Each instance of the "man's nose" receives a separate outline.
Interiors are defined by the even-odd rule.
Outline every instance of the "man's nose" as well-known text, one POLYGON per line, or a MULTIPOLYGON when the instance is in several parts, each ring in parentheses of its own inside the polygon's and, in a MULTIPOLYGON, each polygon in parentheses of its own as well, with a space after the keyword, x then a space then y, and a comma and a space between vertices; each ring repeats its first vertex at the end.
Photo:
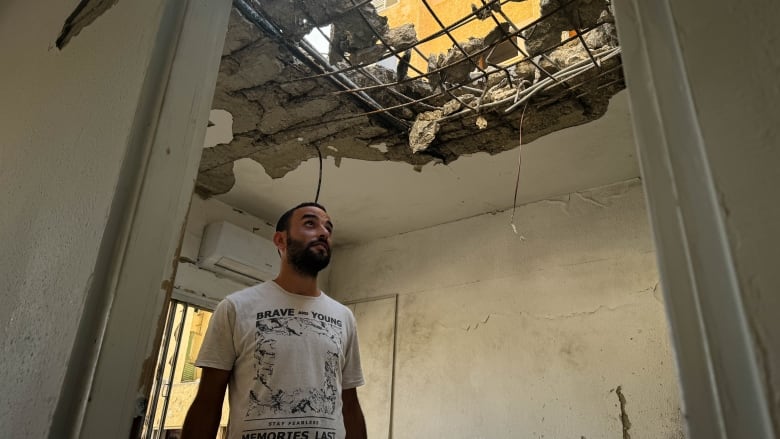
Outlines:
POLYGON ((325 225, 320 225, 319 228, 319 236, 323 237, 328 238, 330 237, 331 233, 325 225))

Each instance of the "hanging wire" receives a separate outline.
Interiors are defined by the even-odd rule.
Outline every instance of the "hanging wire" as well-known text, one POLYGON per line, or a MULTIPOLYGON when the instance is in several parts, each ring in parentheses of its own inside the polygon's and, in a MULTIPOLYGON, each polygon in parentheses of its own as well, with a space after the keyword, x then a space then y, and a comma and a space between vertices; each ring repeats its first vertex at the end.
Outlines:
POLYGON ((315 197, 314 202, 317 203, 319 199, 322 181, 323 171, 323 159, 321 151, 318 145, 314 145, 317 151, 319 160, 319 174, 317 188, 315 197))
MULTIPOLYGON (((522 135, 524 115, 528 105, 528 100, 526 103, 521 114, 519 126, 519 136, 518 157, 517 174, 515 187, 514 192, 512 215, 511 214, 510 224, 514 233, 519 235, 517 228, 514 221, 517 205, 517 199, 519 187, 521 166, 522 164, 522 135)), ((524 236, 520 234, 520 240, 525 240, 524 236)))

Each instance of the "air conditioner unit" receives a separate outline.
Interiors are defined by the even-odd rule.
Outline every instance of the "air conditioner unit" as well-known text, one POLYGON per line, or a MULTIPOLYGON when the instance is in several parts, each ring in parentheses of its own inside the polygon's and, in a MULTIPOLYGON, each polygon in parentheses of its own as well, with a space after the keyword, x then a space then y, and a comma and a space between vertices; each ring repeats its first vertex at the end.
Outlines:
POLYGON ((209 224, 205 227, 198 259, 198 266, 202 268, 249 285, 273 279, 278 273, 280 262, 280 258, 274 244, 268 240, 228 222, 223 221, 209 224))

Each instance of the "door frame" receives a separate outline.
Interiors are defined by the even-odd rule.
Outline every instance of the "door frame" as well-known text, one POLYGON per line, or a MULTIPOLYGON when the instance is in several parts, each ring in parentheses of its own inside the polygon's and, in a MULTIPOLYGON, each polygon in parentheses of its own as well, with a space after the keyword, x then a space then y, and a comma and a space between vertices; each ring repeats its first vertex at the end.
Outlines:
MULTIPOLYGON (((105 280, 92 286, 80 323, 78 337, 57 407, 49 437, 127 437, 134 433, 132 419, 142 419, 154 371, 157 350, 175 274, 178 249, 199 162, 231 6, 230 0, 164 0, 160 28, 134 123, 129 155, 125 158, 111 214, 116 223, 107 229, 104 239, 111 243, 111 251, 97 271, 106 271, 105 280)), ((737 437, 775 437, 758 367, 724 223, 697 120, 669 1, 622 0, 614 2, 640 161, 680 379, 689 439, 737 437)))
POLYGON ((642 176, 654 238, 662 287, 681 389, 683 412, 688 439, 749 438, 774 438, 770 409, 771 404, 762 382, 754 336, 751 330, 725 225, 725 213, 718 197, 717 183, 711 171, 707 145, 703 138, 691 90, 683 52, 678 37, 678 28, 669 1, 622 0, 614 3, 618 31, 642 176))
POLYGON ((171 295, 181 241, 199 164, 231 8, 231 0, 161 0, 158 29, 131 131, 128 152, 124 158, 101 248, 102 255, 79 322, 77 338, 50 428, 49 437, 135 437, 139 435, 154 374, 159 344, 165 322, 167 303, 171 295))

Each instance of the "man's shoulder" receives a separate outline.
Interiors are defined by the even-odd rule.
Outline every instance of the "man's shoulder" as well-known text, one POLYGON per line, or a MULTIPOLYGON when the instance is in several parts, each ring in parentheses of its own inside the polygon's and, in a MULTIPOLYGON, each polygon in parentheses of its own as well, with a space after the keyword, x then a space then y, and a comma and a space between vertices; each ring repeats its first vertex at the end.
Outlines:
POLYGON ((350 308, 323 292, 322 293, 323 299, 327 306, 342 313, 351 315, 353 314, 350 308))
POLYGON ((248 301, 254 301, 259 299, 268 288, 267 283, 260 283, 229 294, 225 297, 225 301, 230 302, 233 306, 245 303, 248 301))

